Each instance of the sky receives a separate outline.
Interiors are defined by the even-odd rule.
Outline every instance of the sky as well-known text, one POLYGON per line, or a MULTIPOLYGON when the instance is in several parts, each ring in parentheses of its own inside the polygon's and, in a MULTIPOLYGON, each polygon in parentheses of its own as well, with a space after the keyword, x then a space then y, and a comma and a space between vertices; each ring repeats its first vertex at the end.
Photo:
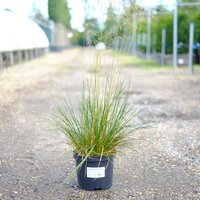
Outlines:
MULTIPOLYGON (((72 28, 78 29, 79 31, 83 31, 83 27, 84 17, 87 16, 97 17, 99 20, 101 25, 105 19, 105 13, 110 2, 114 3, 112 4, 115 8, 120 9, 121 4, 121 0, 87 0, 89 6, 86 6, 83 2, 83 0, 68 0, 68 4, 71 9, 71 13, 72 17, 71 22, 72 28)), ((8 8, 18 14, 24 16, 30 16, 31 13, 33 9, 33 5, 35 5, 35 7, 39 8, 42 14, 47 18, 48 18, 48 13, 47 4, 48 0, 0 0, 0 9, 8 8)), ((154 6, 162 2, 164 5, 168 5, 172 7, 172 6, 175 1, 176 0, 137 0, 137 2, 144 6, 154 6)))

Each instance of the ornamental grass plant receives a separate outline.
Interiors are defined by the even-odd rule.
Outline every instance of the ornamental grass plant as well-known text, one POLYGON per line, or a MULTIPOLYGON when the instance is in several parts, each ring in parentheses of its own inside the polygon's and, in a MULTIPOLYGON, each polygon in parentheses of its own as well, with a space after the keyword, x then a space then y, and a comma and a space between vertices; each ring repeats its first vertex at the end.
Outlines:
MULTIPOLYGON (((109 73, 102 74, 103 65, 100 51, 96 51, 97 53, 95 61, 95 65, 92 70, 91 77, 84 80, 82 86, 81 97, 80 95, 78 111, 74 106, 68 93, 66 95, 55 98, 56 104, 56 112, 51 115, 51 124, 66 135, 70 148, 79 156, 83 156, 84 160, 81 164, 89 157, 97 156, 99 157, 108 156, 114 156, 118 152, 125 149, 123 147, 131 148, 131 142, 135 139, 134 134, 137 130, 148 128, 150 124, 144 123, 138 123, 136 119, 137 114, 142 111, 130 105, 130 98, 131 92, 129 92, 130 84, 123 76, 120 69, 118 68, 116 60, 113 53, 112 63, 108 68, 109 73)), ((104 42, 101 38, 108 38, 103 31, 100 37, 100 41, 96 42, 104 42)), ((121 38, 121 45, 125 39, 121 38)))
POLYGON ((55 127, 66 135, 70 146, 71 146, 73 151, 82 156, 109 156, 114 155, 124 147, 130 148, 130 142, 134 137, 135 131, 140 129, 147 128, 149 124, 139 124, 134 122, 135 117, 141 111, 136 108, 132 107, 129 102, 131 92, 129 92, 129 83, 122 77, 121 72, 114 69, 109 75, 104 76, 100 76, 100 66, 97 64, 95 72, 91 77, 83 82, 78 111, 74 107, 68 93, 64 96, 56 97, 56 112, 51 115, 51 122, 55 127))

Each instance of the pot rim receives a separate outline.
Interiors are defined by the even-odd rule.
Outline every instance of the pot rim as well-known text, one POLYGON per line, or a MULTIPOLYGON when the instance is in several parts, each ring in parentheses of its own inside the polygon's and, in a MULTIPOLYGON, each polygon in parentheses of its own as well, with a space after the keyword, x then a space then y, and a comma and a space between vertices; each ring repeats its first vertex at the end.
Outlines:
MULTIPOLYGON (((112 160, 115 158, 115 155, 111 155, 109 156, 88 156, 87 160, 99 161, 99 160, 103 161, 112 160)), ((73 151, 73 156, 75 159, 79 158, 84 159, 85 157, 85 155, 80 155, 75 151, 73 151)))

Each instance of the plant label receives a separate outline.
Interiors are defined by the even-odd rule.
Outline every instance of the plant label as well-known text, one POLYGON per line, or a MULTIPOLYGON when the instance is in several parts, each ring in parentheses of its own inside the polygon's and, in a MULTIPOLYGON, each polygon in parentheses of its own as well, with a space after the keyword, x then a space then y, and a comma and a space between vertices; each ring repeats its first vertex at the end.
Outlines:
POLYGON ((101 178, 105 177, 105 167, 87 167, 87 178, 101 178))

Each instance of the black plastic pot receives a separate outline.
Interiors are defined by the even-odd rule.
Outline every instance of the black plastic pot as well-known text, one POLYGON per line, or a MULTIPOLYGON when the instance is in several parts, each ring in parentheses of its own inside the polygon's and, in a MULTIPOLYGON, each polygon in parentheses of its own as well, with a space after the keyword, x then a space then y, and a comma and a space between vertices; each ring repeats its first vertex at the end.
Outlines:
MULTIPOLYGON (((108 189, 112 186, 113 178, 113 166, 114 156, 110 156, 106 157, 105 156, 101 157, 95 156, 91 156, 93 157, 89 157, 85 160, 77 171, 77 174, 78 184, 81 189, 88 190, 104 190, 108 189)), ((79 166, 82 161, 83 161, 85 157, 84 156, 80 156, 75 153, 74 152, 74 157, 76 161, 76 166, 79 166)))

